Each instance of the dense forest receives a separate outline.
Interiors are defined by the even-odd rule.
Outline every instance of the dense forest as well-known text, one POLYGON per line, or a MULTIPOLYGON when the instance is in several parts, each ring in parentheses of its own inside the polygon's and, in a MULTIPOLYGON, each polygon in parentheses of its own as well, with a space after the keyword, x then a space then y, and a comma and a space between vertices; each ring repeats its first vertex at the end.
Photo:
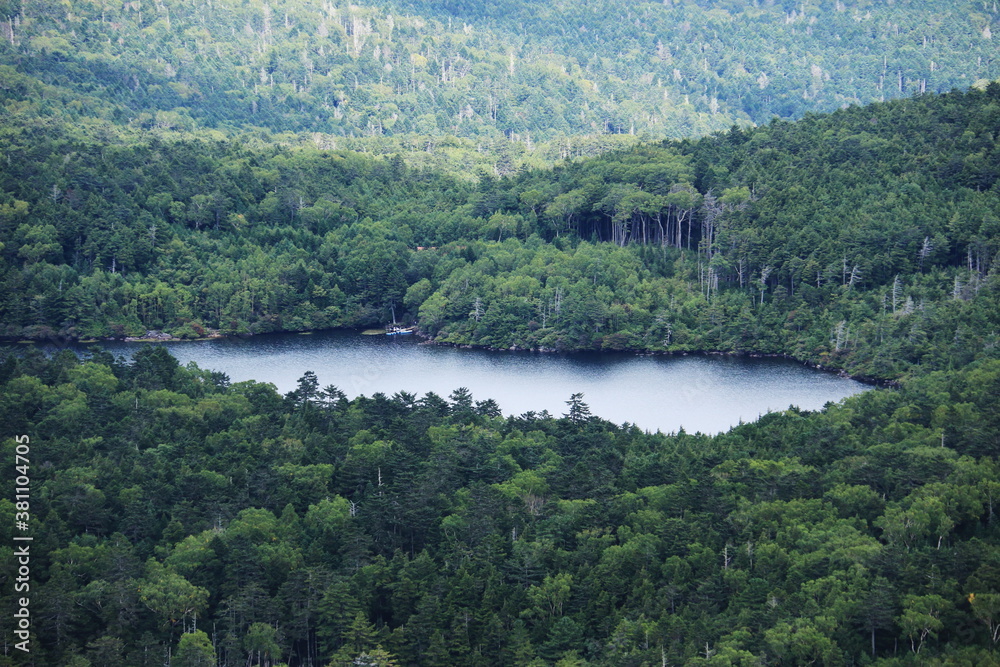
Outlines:
MULTIPOLYGON (((151 347, 126 366, 99 352, 82 362, 72 354, 8 356, 0 368, 0 417, 11 433, 30 434, 33 658, 35 665, 509 665, 612 665, 993 664, 1000 617, 1000 559, 995 508, 1000 476, 995 456, 1000 430, 1000 362, 988 359, 957 371, 928 373, 899 389, 863 393, 819 413, 779 412, 720 436, 650 434, 593 418, 581 396, 569 397, 565 415, 500 416, 495 404, 458 389, 449 396, 377 395, 349 400, 308 373, 286 397, 255 381, 232 384, 220 373, 180 367, 164 348, 151 347)), ((1 500, 3 576, 15 570, 11 538, 15 507, 7 495, 1 500)), ((12 462, 16 441, 7 438, 3 457, 12 462)), ((4 615, 13 615, 13 597, 4 596, 4 615)))
POLYGON ((1000 248, 999 152, 1000 83, 981 89, 901 100, 689 140, 643 145, 543 170, 528 170, 500 180, 485 174, 475 183, 407 165, 404 159, 249 141, 152 137, 123 145, 82 137, 63 127, 8 128, 0 178, 1 334, 18 339, 93 339, 164 330, 180 337, 200 337, 211 329, 230 335, 378 325, 393 320, 417 320, 425 334, 440 342, 499 348, 755 352, 781 354, 871 377, 895 380, 922 366, 944 369, 996 354, 998 320, 996 258, 1000 248))
POLYGON ((519 350, 777 354, 889 384, 813 413, 792 409, 718 435, 649 433, 592 416, 582 394, 567 395, 565 414, 504 415, 488 396, 383 394, 351 399, 307 372, 290 393, 178 362, 154 345, 125 362, 95 348, 83 358, 19 343, 0 351, 0 442, 5 466, 0 503, 0 606, 7 619, 30 605, 30 655, 5 633, 0 665, 300 667, 363 665, 1000 665, 1000 549, 994 496, 1000 494, 1000 82, 992 31, 1000 14, 994 1, 827 0, 491 1, 385 0, 364 5, 250 0, 86 2, 0 0, 0 337, 8 342, 90 341, 152 334, 188 338, 414 323, 432 343, 519 350), (25 533, 30 531, 30 575, 21 573, 25 533))
POLYGON ((226 136, 254 127, 284 142, 306 133, 323 147, 356 148, 426 160, 425 148, 439 148, 450 157, 476 161, 502 176, 510 172, 509 162, 536 164, 604 149, 607 135, 683 138, 743 125, 931 92, 944 92, 1000 77, 1000 64, 991 30, 1000 14, 993 0, 871 2, 867 0, 668 0, 657 2, 511 0, 484 2, 386 0, 363 4, 274 0, 192 2, 188 0, 59 3, 48 0, 1 0, 0 5, 0 90, 5 124, 60 121, 83 125, 109 123, 138 130, 209 131, 226 136))
MULTIPOLYGON (((308 372, 291 393, 177 363, 163 348, 149 347, 128 364, 95 349, 87 359, 20 348, 0 365, 4 460, 30 450, 32 655, 6 649, 5 663, 88 665, 329 665, 994 664, 1000 617, 1000 556, 994 506, 1000 483, 1000 364, 997 358, 1000 84, 902 100, 682 141, 638 146, 592 159, 475 182, 409 166, 405 160, 258 142, 152 136, 139 143, 103 143, 59 127, 8 128, 2 183, 3 322, 11 338, 104 337, 161 329, 185 336, 364 325, 415 316, 426 335, 441 342, 541 349, 709 350, 782 354, 899 383, 811 413, 789 409, 719 435, 649 433, 592 416, 582 395, 568 396, 566 413, 504 416, 490 397, 382 394, 350 400, 308 372)), ((0 554, 5 588, 16 573, 14 476, 6 477, 0 554)), ((17 602, 4 588, 4 613, 14 615, 17 602)))

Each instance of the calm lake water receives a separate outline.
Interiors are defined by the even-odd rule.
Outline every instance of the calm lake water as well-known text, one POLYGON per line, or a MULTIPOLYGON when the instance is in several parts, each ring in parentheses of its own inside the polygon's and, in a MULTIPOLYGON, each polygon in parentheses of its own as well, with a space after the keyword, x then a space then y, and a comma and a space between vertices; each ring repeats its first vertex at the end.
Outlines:
MULTIPOLYGON (((226 372, 233 382, 251 380, 273 383, 282 394, 294 389, 305 371, 315 371, 322 388, 333 383, 350 397, 406 391, 420 396, 432 391, 446 398, 456 387, 468 387, 476 400, 495 399, 505 415, 546 410, 556 416, 564 415, 570 395, 581 391, 593 414, 619 424, 628 422, 650 431, 675 432, 682 427, 689 432, 717 433, 771 411, 781 411, 792 405, 812 411, 870 387, 864 384, 784 360, 697 356, 671 357, 610 353, 541 354, 522 352, 495 352, 423 345, 414 336, 365 336, 355 332, 333 331, 306 335, 278 334, 253 337, 163 344, 183 365, 192 360, 200 367, 226 372)), ((104 348, 116 355, 129 356, 147 343, 103 343, 104 348)))

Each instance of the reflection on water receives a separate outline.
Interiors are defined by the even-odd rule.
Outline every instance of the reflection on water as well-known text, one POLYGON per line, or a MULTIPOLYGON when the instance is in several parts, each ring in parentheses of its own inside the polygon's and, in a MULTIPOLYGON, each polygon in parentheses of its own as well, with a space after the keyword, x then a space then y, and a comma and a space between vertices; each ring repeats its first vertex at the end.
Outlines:
MULTIPOLYGON (((505 415, 546 410, 557 416, 566 413, 566 402, 573 393, 582 392, 593 414, 617 423, 632 423, 649 430, 719 433, 742 421, 752 421, 768 411, 785 409, 792 405, 811 410, 866 389, 865 385, 784 360, 694 356, 680 357, 647 356, 613 353, 539 354, 459 349, 425 345, 413 337, 364 336, 353 332, 335 331, 305 335, 287 334, 164 344, 183 365, 192 360, 201 367, 225 372, 235 382, 253 379, 274 384, 282 393, 294 390, 298 379, 309 369, 317 374, 322 388, 333 383, 350 397, 405 391, 419 396, 432 391, 446 398, 456 387, 468 387, 476 400, 495 399, 505 415)), ((103 343, 112 354, 129 356, 146 343, 103 343)))

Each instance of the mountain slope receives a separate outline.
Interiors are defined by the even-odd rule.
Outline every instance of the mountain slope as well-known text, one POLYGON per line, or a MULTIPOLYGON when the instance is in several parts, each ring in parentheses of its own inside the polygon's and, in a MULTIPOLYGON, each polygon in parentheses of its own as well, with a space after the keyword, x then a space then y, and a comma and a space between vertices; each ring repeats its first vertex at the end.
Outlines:
POLYGON ((578 135, 635 132, 655 137, 691 137, 738 124, 766 122, 775 115, 783 118, 924 92, 941 92, 1000 76, 990 26, 998 14, 989 2, 803 3, 696 2, 559 2, 308 4, 293 1, 236 3, 229 0, 207 3, 173 0, 151 4, 53 3, 7 1, 0 60, 30 79, 52 87, 43 97, 24 98, 22 82, 8 71, 2 90, 10 120, 54 116, 75 120, 90 116, 142 128, 230 130, 256 126, 276 132, 317 132, 340 137, 460 136, 490 145, 503 137, 527 144, 578 135))

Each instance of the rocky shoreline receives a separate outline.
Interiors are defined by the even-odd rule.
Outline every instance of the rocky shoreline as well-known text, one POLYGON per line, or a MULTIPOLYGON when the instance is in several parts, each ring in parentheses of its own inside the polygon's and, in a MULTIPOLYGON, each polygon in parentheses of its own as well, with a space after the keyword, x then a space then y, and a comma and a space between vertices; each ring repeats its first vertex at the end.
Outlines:
POLYGON ((178 337, 162 331, 154 330, 149 330, 140 336, 127 336, 123 338, 109 338, 103 340, 122 340, 125 342, 183 342, 202 341, 227 337, 219 331, 212 329, 206 330, 207 335, 193 338, 186 338, 178 337))

